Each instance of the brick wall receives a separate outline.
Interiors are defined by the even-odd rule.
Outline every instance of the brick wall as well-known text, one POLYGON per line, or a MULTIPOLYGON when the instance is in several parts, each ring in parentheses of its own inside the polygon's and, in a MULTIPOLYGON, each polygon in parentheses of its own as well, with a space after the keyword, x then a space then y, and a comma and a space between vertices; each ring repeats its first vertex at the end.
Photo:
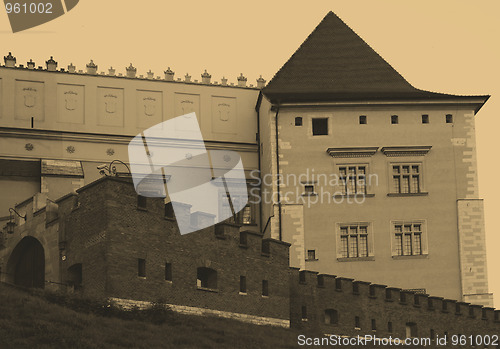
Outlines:
POLYGON ((450 336, 458 334, 465 335, 498 335, 500 328, 500 311, 478 305, 455 301, 385 286, 357 281, 351 279, 307 271, 301 271, 292 267, 290 283, 291 297, 291 327, 320 329, 322 333, 352 336, 374 335, 381 337, 406 338, 406 323, 416 323, 417 336, 429 338, 432 332, 441 337, 446 333, 450 336), (335 310, 337 314, 337 322, 333 324, 325 323, 329 315, 324 316, 327 309, 335 310), (356 328, 355 317, 359 317, 359 327, 356 328), (389 331, 388 322, 392 322, 392 331, 389 331), (307 307, 303 315, 303 306, 307 307), (372 331, 372 319, 375 326, 372 331))
POLYGON ((170 304, 194 307, 280 319, 288 319, 289 314, 288 257, 289 244, 270 239, 263 239, 260 233, 246 232, 247 246, 241 246, 239 226, 226 223, 181 236, 174 220, 165 218, 164 202, 162 198, 147 198, 147 209, 137 208, 137 195, 132 184, 119 179, 105 178, 80 190, 78 195, 79 207, 71 212, 66 220, 67 268, 75 263, 83 263, 83 292, 104 295, 115 298, 148 301, 160 301, 170 304), (211 268, 217 271, 217 287, 213 289, 197 287, 197 267, 211 268), (138 259, 144 259, 146 264, 146 277, 138 276, 138 259), (269 297, 262 297, 262 280, 269 280, 269 297), (246 277, 247 292, 243 295, 239 291, 241 275, 246 277), (172 281, 165 280, 165 263, 171 263, 172 281), (262 242, 269 244, 269 254, 262 253, 262 242))

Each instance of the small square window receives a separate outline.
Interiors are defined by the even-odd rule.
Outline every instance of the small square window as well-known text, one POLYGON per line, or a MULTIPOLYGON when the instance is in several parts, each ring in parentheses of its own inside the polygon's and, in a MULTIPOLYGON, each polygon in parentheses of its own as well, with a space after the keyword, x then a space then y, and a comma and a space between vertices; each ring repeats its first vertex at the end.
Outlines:
POLYGON ((302 126, 303 124, 303 122, 302 117, 295 117, 295 126, 302 126))
POLYGON ((360 117, 359 115, 359 124, 367 124, 367 117, 365 115, 361 115, 360 117))
POLYGON ((143 196, 139 195, 137 197, 137 207, 140 209, 147 209, 147 198, 143 196))
POLYGON ((308 250, 307 252, 308 260, 316 260, 315 250, 308 250))
POLYGON ((172 264, 170 263, 165 263, 165 280, 168 281, 172 281, 172 264))
POLYGON ((425 114, 423 115, 422 116, 422 124, 428 124, 429 122, 429 115, 425 114))
POLYGON ((391 124, 398 124, 399 122, 398 115, 392 115, 391 118, 391 124))
POLYGON ((328 118, 314 118, 316 119, 312 119, 312 127, 313 135, 328 135, 328 118))
POLYGON ((146 260, 144 259, 139 258, 138 261, 138 276, 141 277, 146 277, 146 260))
POLYGON ((304 194, 306 195, 310 195, 314 194, 314 185, 305 185, 304 188, 304 194))
POLYGON ((262 296, 269 296, 269 293, 268 280, 262 280, 262 296))
POLYGON ((453 115, 451 114, 447 114, 446 117, 446 123, 453 123, 453 115))

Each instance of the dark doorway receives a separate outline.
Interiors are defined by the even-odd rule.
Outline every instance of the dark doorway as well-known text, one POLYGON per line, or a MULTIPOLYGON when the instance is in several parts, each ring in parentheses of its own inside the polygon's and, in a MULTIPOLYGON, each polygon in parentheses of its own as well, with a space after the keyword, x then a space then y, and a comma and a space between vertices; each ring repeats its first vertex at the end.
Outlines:
POLYGON ((22 239, 13 250, 7 266, 10 281, 17 285, 25 287, 43 288, 45 283, 45 263, 44 250, 41 244, 37 239, 28 236, 22 239))

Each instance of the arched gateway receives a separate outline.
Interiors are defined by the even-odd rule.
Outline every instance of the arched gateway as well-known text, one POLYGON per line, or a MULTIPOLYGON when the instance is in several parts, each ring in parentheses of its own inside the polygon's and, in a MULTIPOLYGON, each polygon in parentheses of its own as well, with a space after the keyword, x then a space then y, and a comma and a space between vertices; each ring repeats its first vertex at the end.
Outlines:
POLYGON ((23 238, 15 247, 12 252, 7 265, 8 281, 20 286, 27 287, 43 288, 45 283, 45 260, 44 249, 41 243, 34 237, 29 236, 23 238))

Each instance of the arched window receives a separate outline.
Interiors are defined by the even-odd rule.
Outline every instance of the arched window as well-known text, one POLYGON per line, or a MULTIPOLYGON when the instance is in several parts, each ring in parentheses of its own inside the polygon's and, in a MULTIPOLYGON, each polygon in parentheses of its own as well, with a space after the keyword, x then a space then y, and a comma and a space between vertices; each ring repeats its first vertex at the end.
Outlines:
POLYGON ((197 270, 197 286, 199 287, 213 289, 217 289, 217 271, 213 269, 204 267, 198 267, 197 270))
POLYGON ((325 324, 337 324, 338 322, 338 312, 334 309, 326 309, 325 312, 325 324))

